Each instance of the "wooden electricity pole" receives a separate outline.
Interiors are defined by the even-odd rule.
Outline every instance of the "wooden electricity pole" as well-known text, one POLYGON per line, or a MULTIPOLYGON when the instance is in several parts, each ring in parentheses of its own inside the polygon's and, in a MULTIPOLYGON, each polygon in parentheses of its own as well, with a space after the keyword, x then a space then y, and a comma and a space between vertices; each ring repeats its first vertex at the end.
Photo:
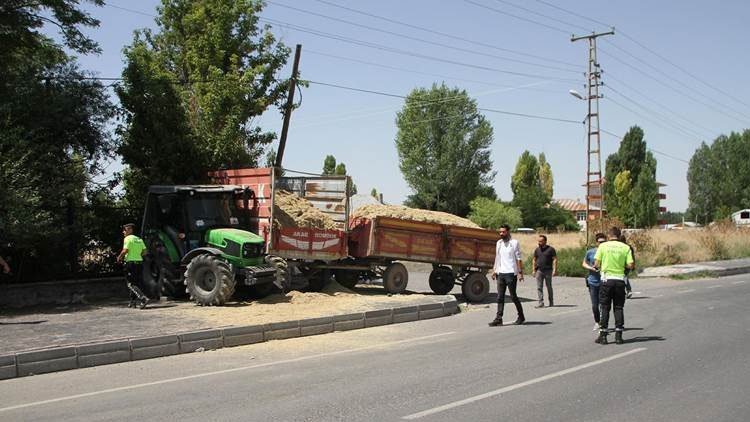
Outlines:
POLYGON ((586 193, 586 244, 589 245, 590 226, 589 221, 592 208, 598 208, 600 221, 602 221, 604 204, 604 194, 601 164, 600 130, 599 123, 599 98, 600 100, 599 88, 602 84, 600 80, 601 76, 600 66, 597 60, 596 39, 601 36, 614 35, 614 27, 611 31, 603 33, 595 33, 585 36, 576 37, 575 35, 571 37, 571 42, 585 39, 589 41, 589 58, 587 76, 587 100, 588 104, 587 125, 587 154, 586 193))
POLYGON ((282 168, 282 161, 286 142, 291 115, 293 107, 294 95, 298 81, 298 70, 302 46, 298 43, 296 47, 292 73, 284 116, 282 131, 280 137, 279 145, 276 157, 275 168, 282 168))

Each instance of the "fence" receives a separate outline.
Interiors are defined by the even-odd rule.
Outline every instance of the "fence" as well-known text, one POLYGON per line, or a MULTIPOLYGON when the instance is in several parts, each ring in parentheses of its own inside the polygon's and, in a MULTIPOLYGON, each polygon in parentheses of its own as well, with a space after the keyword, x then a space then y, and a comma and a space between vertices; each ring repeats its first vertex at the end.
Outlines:
POLYGON ((111 276, 121 273, 122 266, 115 262, 122 244, 121 226, 128 222, 139 223, 140 210, 122 207, 104 206, 69 206, 42 210, 49 213, 54 224, 36 225, 31 221, 25 229, 25 239, 4 238, 0 249, 0 253, 8 262, 12 270, 11 274, 7 275, 0 274, 0 283, 22 283, 111 276))

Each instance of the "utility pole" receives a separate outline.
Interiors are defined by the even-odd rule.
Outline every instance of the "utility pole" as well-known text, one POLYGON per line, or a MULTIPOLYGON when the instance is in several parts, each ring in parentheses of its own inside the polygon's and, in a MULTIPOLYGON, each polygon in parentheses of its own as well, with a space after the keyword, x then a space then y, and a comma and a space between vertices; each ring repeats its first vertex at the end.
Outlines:
POLYGON ((601 76, 600 66, 597 60, 596 39, 601 36, 614 35, 614 27, 610 32, 600 33, 593 33, 589 35, 577 37, 573 34, 571 42, 587 39, 589 43, 589 57, 587 77, 587 101, 588 105, 587 124, 587 150, 586 197, 586 244, 589 245, 590 226, 589 221, 592 207, 599 208, 599 219, 603 222, 604 195, 601 162, 600 132, 599 121, 599 98, 600 100, 599 88, 602 84, 600 80, 601 76))
POLYGON ((276 158, 275 167, 281 168, 282 161, 286 142, 291 115, 293 107, 294 95, 298 81, 298 70, 302 46, 298 43, 296 47, 292 73, 284 116, 283 124, 276 158))

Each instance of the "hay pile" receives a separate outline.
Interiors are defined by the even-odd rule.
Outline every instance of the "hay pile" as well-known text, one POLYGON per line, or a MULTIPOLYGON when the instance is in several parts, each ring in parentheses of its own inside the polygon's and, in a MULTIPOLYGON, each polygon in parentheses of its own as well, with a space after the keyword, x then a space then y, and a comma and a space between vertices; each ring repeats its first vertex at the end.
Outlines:
POLYGON ((283 190, 278 190, 275 192, 274 205, 274 226, 284 228, 302 227, 307 228, 328 229, 328 230, 336 228, 334 221, 327 215, 313 206, 310 202, 305 199, 298 196, 294 193, 283 190))
POLYGON ((393 205, 387 205, 374 204, 370 205, 365 205, 356 209, 352 214, 352 218, 367 218, 371 219, 379 216, 396 218, 408 220, 434 223, 472 228, 479 228, 481 227, 467 219, 443 212, 425 210, 393 205))

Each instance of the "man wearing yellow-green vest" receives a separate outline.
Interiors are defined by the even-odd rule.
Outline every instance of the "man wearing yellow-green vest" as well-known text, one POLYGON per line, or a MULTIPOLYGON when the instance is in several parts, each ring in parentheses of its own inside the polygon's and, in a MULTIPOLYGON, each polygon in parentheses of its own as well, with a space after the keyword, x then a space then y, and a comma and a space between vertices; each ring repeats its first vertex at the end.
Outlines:
POLYGON ((143 269, 143 256, 146 252, 145 244, 142 239, 133 234, 135 225, 131 223, 123 225, 123 231, 124 239, 123 248, 117 258, 118 262, 125 262, 125 272, 128 290, 130 291, 130 298, 129 307, 134 308, 137 303, 141 310, 145 308, 149 301, 147 297, 142 291, 140 287, 143 277, 142 273, 143 269))
POLYGON ((598 246, 594 259, 595 263, 594 267, 600 271, 602 282, 600 289, 600 305, 601 309, 600 326, 600 333, 595 343, 607 344, 607 334, 610 308, 614 307, 615 325, 615 340, 617 344, 624 344, 622 334, 624 327, 624 305, 626 297, 625 274, 626 269, 632 270, 635 265, 632 252, 628 245, 619 241, 621 235, 620 228, 613 227, 608 230, 608 241, 598 246))

